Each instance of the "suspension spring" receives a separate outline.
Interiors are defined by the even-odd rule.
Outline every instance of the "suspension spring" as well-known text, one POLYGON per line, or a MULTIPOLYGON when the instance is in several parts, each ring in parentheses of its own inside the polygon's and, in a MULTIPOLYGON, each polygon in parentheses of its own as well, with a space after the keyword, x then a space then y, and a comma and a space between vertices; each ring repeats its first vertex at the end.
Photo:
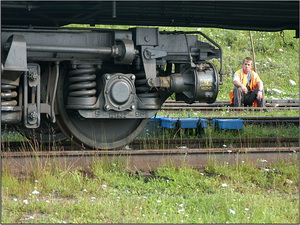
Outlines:
POLYGON ((17 101, 13 98, 15 98, 17 97, 17 93, 16 91, 12 91, 12 89, 16 89, 16 85, 6 84, 1 83, 1 105, 4 106, 15 106, 17 105, 17 101))
POLYGON ((69 77, 70 75, 69 81, 70 85, 69 86, 68 107, 70 108, 77 109, 84 109, 84 108, 95 104, 97 100, 96 95, 96 88, 95 90, 96 85, 95 78, 96 80, 96 75, 94 74, 96 70, 93 65, 89 65, 85 64, 83 65, 77 65, 77 68, 69 72, 69 77))
POLYGON ((144 72, 134 74, 136 75, 135 87, 136 85, 136 90, 138 97, 145 98, 153 98, 158 97, 158 93, 156 92, 151 92, 151 89, 147 86, 146 75, 145 76, 144 72))

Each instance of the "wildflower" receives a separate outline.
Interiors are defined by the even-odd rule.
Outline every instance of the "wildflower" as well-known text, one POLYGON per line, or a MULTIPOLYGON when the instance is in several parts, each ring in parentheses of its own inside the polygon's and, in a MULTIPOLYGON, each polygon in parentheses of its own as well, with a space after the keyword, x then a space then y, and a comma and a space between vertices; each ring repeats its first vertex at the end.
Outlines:
POLYGON ((47 203, 49 203, 49 200, 44 201, 47 203))
POLYGON ((33 181, 36 183, 38 183, 38 180, 33 181))
POLYGON ((225 144, 223 144, 223 147, 226 148, 228 146, 225 144))
POLYGON ((268 161, 264 159, 261 159, 260 162, 264 162, 263 163, 268 161))
POLYGON ((179 209, 178 212, 179 213, 184 211, 183 207, 182 209, 179 209))
POLYGON ((222 187, 227 187, 228 186, 225 182, 224 184, 223 182, 222 187))
POLYGON ((88 192, 87 189, 83 189, 83 192, 88 192))
POLYGON ((180 203, 182 204, 178 204, 179 207, 183 207, 184 204, 180 203))
POLYGON ((287 178, 285 182, 288 184, 292 184, 294 182, 292 180, 288 179, 287 178))
POLYGON ((28 200, 26 199, 24 200, 23 201, 24 204, 29 204, 28 200))
POLYGON ((268 168, 264 168, 264 171, 268 172, 270 170, 268 168))
POLYGON ((204 173, 200 173, 200 175, 204 176, 204 173))
POLYGON ((240 162, 245 163, 245 161, 242 161, 240 162))
POLYGON ((289 80, 290 84, 294 86, 296 85, 296 82, 292 80, 289 80))
POLYGON ((147 196, 142 197, 145 199, 147 199, 147 196))
POLYGON ((157 200, 157 203, 161 203, 161 200, 157 200))
POLYGON ((231 150, 227 150, 228 153, 231 153, 233 151, 231 150))
POLYGON ((233 211, 235 210, 229 209, 229 213, 231 214, 235 214, 237 212, 233 211))
POLYGON ((248 211, 249 209, 250 208, 245 208, 245 211, 248 211))
POLYGON ((39 194, 39 191, 35 190, 31 193, 34 194, 39 194))
POLYGON ((57 211, 56 213, 55 211, 55 215, 58 215, 57 211))
POLYGON ((97 198, 95 197, 91 197, 92 200, 95 200, 97 198))
POLYGON ((34 219, 34 216, 30 216, 30 217, 27 218, 29 219, 34 219))
POLYGON ((281 52, 285 51, 284 50, 280 48, 279 51, 281 52))
POLYGON ((17 198, 14 198, 13 201, 17 201, 17 198))
POLYGON ((104 184, 104 185, 101 186, 104 188, 106 188, 108 186, 104 184))
POLYGON ((164 212, 163 215, 166 215, 168 213, 164 212))

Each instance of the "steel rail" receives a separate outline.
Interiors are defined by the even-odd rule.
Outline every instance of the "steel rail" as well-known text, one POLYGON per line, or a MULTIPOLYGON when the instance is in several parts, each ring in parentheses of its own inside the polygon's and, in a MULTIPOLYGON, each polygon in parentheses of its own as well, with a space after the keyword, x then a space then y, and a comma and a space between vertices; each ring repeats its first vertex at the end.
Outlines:
POLYGON ((2 152, 2 168, 12 173, 30 173, 34 170, 46 168, 50 166, 69 170, 77 168, 89 168, 97 162, 102 161, 109 163, 120 163, 127 170, 137 170, 146 171, 153 170, 159 167, 168 166, 176 167, 187 166, 197 168, 205 167, 210 163, 225 164, 237 164, 246 162, 264 167, 266 167, 272 163, 279 161, 290 161, 298 159, 299 151, 299 147, 277 147, 273 148, 250 148, 216 149, 157 149, 151 150, 147 149, 141 150, 96 151, 52 151, 42 152, 38 151, 34 152, 2 152))
POLYGON ((205 106, 175 106, 177 107, 171 106, 164 106, 164 104, 161 108, 161 110, 176 111, 180 111, 184 109, 186 110, 205 111, 225 111, 223 110, 230 111, 270 111, 275 110, 273 111, 292 110, 299 110, 299 106, 297 107, 226 107, 222 106, 222 107, 217 106, 213 107, 205 106))
MULTIPOLYGON (((227 145, 226 147, 230 148, 231 146, 238 147, 263 147, 286 146, 299 146, 299 138, 294 137, 287 138, 279 137, 257 138, 247 138, 243 137, 239 138, 177 138, 173 139, 151 138, 139 137, 141 138, 137 138, 123 148, 134 150, 142 148, 146 146, 154 146, 151 148, 163 147, 164 149, 177 148, 201 148, 205 149, 212 148, 218 148, 227 145)), ((71 142, 67 141, 56 143, 41 143, 30 141, 23 141, 19 142, 2 142, 2 153, 8 152, 43 151, 49 151, 49 149, 53 149, 60 151, 71 151, 77 146, 72 146, 71 142)))
MULTIPOLYGON (((299 99, 276 99, 272 100, 268 99, 266 101, 266 107, 298 107, 300 106, 300 102, 299 99)), ((193 106, 204 107, 219 107, 230 106, 230 104, 229 100, 218 100, 213 103, 196 103, 198 102, 193 103, 193 106)), ((163 105, 165 107, 172 107, 170 106, 177 107, 185 107, 192 106, 182 101, 167 100, 163 105)))

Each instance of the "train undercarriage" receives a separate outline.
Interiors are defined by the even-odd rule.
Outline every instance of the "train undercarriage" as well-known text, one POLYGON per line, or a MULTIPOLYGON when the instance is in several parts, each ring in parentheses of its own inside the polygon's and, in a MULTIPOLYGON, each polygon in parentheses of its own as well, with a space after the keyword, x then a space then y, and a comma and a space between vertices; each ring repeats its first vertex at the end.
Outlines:
POLYGON ((115 149, 127 144, 131 141, 143 130, 150 118, 154 116, 167 98, 174 94, 176 99, 191 104, 196 101, 211 103, 215 101, 217 96, 222 73, 222 51, 220 46, 204 34, 200 32, 172 32, 160 31, 156 28, 149 28, 139 27, 126 30, 93 29, 73 28, 11 28, 7 27, 2 29, 1 35, 2 40, 1 95, 1 121, 2 125, 14 126, 29 138, 56 141, 67 138, 73 141, 78 145, 94 149, 115 149), (219 72, 209 60, 220 59, 220 67, 219 72), (32 130, 39 134, 37 138, 31 135, 32 130), (211 43, 198 41, 199 36, 211 43))

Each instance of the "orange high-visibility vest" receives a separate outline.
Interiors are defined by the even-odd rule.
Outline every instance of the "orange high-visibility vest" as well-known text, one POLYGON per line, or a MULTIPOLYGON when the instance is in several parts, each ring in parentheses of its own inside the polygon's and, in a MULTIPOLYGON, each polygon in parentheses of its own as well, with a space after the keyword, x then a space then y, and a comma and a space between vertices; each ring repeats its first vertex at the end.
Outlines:
MULTIPOLYGON (((251 77, 249 87, 251 92, 256 88, 258 87, 257 83, 261 80, 257 73, 253 71, 251 71, 251 77)), ((242 69, 241 69, 237 71, 236 72, 240 79, 242 84, 245 86, 247 86, 247 74, 244 74, 242 69)), ((229 93, 230 99, 230 104, 234 104, 234 93, 233 91, 229 93)), ((257 100, 253 102, 253 106, 256 107, 258 106, 257 100)))

